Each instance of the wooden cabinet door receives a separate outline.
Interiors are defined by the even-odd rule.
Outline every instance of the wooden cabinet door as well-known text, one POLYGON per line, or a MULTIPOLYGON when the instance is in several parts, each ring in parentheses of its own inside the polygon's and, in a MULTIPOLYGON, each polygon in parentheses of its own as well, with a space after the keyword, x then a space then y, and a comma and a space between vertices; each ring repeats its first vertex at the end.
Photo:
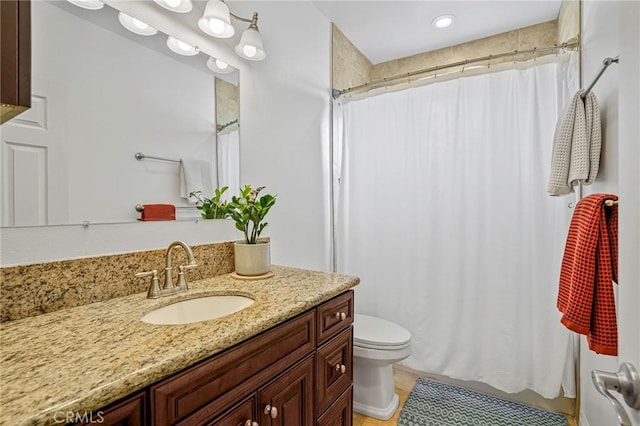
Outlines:
POLYGON ((256 408, 257 399, 255 393, 237 405, 224 415, 217 418, 210 422, 206 423, 207 426, 253 426, 258 423, 255 423, 257 409, 256 408))
POLYGON ((31 104, 31 25, 30 0, 1 0, 0 5, 0 39, 2 54, 2 60, 0 64, 0 124, 9 120, 13 117, 29 108, 31 104))
POLYGON ((259 391, 260 426, 312 426, 314 422, 314 408, 313 373, 315 357, 311 355, 292 368, 283 373, 259 391))
POLYGON ((353 422, 352 397, 352 387, 349 387, 325 412, 318 420, 317 426, 352 426, 353 422))
POLYGON ((145 415, 146 413, 145 405, 146 397, 143 391, 120 402, 107 407, 104 409, 96 411, 85 417, 82 422, 77 424, 83 426, 93 424, 98 424, 106 426, 144 426, 147 424, 145 415))

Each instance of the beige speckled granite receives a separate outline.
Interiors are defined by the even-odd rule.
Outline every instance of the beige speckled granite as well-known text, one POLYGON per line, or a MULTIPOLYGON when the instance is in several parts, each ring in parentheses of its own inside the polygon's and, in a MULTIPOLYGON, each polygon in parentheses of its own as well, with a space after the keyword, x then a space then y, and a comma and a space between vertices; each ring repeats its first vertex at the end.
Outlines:
MULTIPOLYGON (((87 258, 11 267, 0 268, 0 322, 15 320, 41 314, 142 292, 147 290, 150 283, 148 278, 140 279, 134 277, 135 273, 157 269, 162 280, 166 249, 87 258)), ((188 279, 192 281, 204 278, 228 273, 234 271, 233 256, 233 242, 224 242, 191 247, 199 267, 187 271, 188 279)), ((182 249, 175 249, 173 253, 173 265, 186 264, 186 257, 182 249)))
POLYGON ((259 333, 300 313, 358 284, 359 278, 341 275, 274 266, 275 276, 271 279, 251 281, 237 280, 226 274, 192 283, 189 292, 152 301, 143 293, 113 299, 0 324, 1 345, 0 374, 1 391, 0 406, 0 425, 41 425, 54 424, 54 413, 68 411, 84 413, 95 410, 259 333), (222 318, 197 323, 173 326, 150 325, 139 321, 144 313, 175 301, 209 294, 238 294, 254 298, 255 303, 242 311, 222 318))

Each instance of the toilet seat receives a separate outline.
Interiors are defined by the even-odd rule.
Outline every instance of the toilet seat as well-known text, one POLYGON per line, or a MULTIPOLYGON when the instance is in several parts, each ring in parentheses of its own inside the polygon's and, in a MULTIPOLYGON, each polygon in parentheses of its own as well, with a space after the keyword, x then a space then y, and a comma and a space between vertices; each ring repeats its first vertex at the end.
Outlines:
POLYGON ((385 351, 396 351, 404 349, 410 346, 411 342, 411 335, 408 330, 392 322, 379 318, 362 314, 356 314, 354 321, 354 346, 371 349, 385 351))

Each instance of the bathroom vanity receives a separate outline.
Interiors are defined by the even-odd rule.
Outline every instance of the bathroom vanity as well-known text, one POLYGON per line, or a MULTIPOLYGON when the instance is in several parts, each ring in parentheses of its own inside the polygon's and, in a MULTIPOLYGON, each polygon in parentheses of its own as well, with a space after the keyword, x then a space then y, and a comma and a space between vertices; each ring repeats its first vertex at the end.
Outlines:
POLYGON ((3 385, 0 424, 60 424, 62 420, 84 424, 170 425, 350 425, 352 421, 352 359, 353 287, 360 281, 355 277, 274 266, 275 277, 266 280, 244 281, 233 279, 229 274, 193 282, 188 293, 152 300, 138 294, 0 324, 3 343, 1 373, 3 385), (236 313, 217 319, 197 323, 166 326, 148 324, 139 320, 144 313, 176 301, 213 294, 235 294, 254 298, 254 304, 236 313))

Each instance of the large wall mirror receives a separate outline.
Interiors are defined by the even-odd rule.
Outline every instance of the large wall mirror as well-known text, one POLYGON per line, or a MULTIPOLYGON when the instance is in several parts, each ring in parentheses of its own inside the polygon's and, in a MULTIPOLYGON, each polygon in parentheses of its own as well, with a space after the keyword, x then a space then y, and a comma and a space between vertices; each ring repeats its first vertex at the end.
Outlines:
POLYGON ((160 33, 150 36, 141 36, 128 31, 118 21, 118 11, 107 6, 99 10, 85 10, 65 1, 33 1, 32 8, 32 77, 33 99, 31 110, 2 125, 1 170, 2 226, 33 226, 90 223, 114 223, 136 221, 140 215, 135 209, 136 204, 176 204, 177 219, 198 217, 199 213, 187 199, 180 197, 179 160, 189 158, 210 160, 214 187, 228 186, 237 190, 239 179, 239 77, 237 69, 228 74, 213 73, 206 65, 208 56, 203 54, 188 57, 175 54, 166 47, 167 35, 160 33), (137 152, 174 161, 134 158, 137 152))

